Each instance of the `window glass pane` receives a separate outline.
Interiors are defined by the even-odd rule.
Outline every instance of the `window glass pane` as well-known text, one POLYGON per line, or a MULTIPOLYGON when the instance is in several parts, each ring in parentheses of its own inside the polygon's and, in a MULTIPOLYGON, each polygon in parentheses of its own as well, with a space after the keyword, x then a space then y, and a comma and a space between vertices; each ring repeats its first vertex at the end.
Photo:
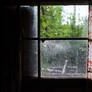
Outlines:
POLYGON ((22 57, 23 65, 23 76, 27 76, 36 77, 38 76, 38 41, 37 40, 33 40, 27 41, 29 40, 24 40, 23 53, 23 59, 22 57))
POLYGON ((21 23, 21 27, 23 34, 24 37, 32 37, 30 38, 35 37, 37 37, 38 33, 38 25, 37 27, 38 24, 37 19, 38 21, 38 17, 37 13, 38 15, 37 10, 37 6, 30 6, 26 5, 28 6, 24 5, 26 6, 20 6, 20 15, 21 23))
POLYGON ((40 55, 41 61, 41 77, 45 77, 50 78, 48 77, 54 78, 52 77, 56 78, 54 77, 58 78, 60 77, 64 78, 71 77, 69 78, 74 77, 74 78, 77 77, 82 77, 80 78, 86 77, 86 71, 87 67, 86 69, 87 53, 88 41, 84 40, 47 40, 43 42, 42 40, 40 44, 41 45, 41 49, 40 47, 41 53, 41 57, 40 55))
POLYGON ((44 5, 46 6, 41 6, 40 9, 40 37, 49 38, 47 37, 51 38, 56 37, 54 38, 63 37, 88 37, 88 6, 86 5, 69 5, 65 6, 61 5, 50 5, 48 6, 44 5))

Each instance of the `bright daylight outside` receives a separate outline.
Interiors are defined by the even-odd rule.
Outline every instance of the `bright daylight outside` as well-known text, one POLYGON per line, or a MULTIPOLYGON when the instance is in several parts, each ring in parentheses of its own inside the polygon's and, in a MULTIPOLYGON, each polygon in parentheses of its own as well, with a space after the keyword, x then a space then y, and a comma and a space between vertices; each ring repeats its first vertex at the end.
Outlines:
MULTIPOLYGON (((65 78, 70 77, 74 78, 77 77, 81 78, 85 78, 87 74, 87 57, 88 45, 88 41, 86 40, 46 40, 44 41, 40 41, 40 48, 41 54, 40 52, 41 66, 41 77, 53 78, 65 78)), ((86 5, 68 5, 64 6, 60 5, 52 5, 47 6, 41 6, 40 9, 40 37, 43 38, 62 38, 68 37, 77 38, 88 37, 88 6, 86 5)))

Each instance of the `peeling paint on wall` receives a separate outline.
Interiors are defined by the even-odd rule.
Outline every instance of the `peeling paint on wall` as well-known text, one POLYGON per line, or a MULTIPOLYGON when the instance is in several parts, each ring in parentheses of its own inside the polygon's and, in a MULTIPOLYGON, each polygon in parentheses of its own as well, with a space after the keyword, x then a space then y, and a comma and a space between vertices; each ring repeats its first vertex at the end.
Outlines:
POLYGON ((89 45, 89 52, 88 65, 88 71, 91 71, 92 73, 92 42, 90 40, 89 45))
POLYGON ((89 12, 89 39, 92 39, 92 7, 90 5, 89 12))
MULTIPOLYGON (((92 40, 89 40, 88 48, 89 46, 88 53, 88 79, 92 79, 92 40)), ((89 9, 89 34, 88 35, 89 39, 92 39, 92 6, 90 6, 89 9)))

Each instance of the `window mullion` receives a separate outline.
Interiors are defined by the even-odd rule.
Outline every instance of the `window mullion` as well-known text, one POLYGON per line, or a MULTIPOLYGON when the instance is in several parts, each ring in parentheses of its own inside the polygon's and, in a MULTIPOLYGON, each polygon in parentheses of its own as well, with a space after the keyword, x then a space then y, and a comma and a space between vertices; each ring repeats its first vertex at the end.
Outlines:
POLYGON ((42 77, 41 76, 41 70, 40 57, 40 4, 38 4, 38 78, 42 77))

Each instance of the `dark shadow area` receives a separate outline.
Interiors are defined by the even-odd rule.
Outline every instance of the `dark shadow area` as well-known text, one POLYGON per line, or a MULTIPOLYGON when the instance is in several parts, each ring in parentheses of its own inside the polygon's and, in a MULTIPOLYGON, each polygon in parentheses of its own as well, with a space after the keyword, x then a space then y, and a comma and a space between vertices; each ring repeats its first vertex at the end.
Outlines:
POLYGON ((4 51, 5 51, 4 54, 5 57, 4 58, 3 65, 1 65, 2 69, 2 82, 4 82, 0 85, 2 85, 1 89, 2 87, 2 91, 0 92, 18 92, 18 86, 19 70, 19 63, 18 59, 19 55, 18 57, 19 47, 18 49, 19 43, 19 23, 18 18, 17 8, 16 4, 15 6, 4 6, 2 7, 3 11, 3 12, 0 13, 4 16, 2 17, 3 19, 4 24, 1 26, 5 27, 2 29, 2 32, 4 32, 4 44, 5 44, 4 48, 5 46, 4 51))
POLYGON ((49 92, 51 91, 56 92, 68 92, 66 91, 70 92, 74 92, 72 91, 77 92, 91 92, 92 88, 92 81, 91 80, 83 79, 39 79, 41 80, 37 79, 31 79, 27 77, 28 78, 24 78, 22 82, 22 92, 31 92, 29 91, 36 92, 44 92, 42 91, 49 92))
POLYGON ((0 2, 3 4, 8 4, 6 5, 11 4, 11 5, 14 4, 33 4, 33 5, 38 3, 43 4, 61 4, 59 3, 64 4, 66 5, 67 4, 73 5, 76 4, 84 5, 88 4, 92 4, 92 0, 1 0, 0 2))

